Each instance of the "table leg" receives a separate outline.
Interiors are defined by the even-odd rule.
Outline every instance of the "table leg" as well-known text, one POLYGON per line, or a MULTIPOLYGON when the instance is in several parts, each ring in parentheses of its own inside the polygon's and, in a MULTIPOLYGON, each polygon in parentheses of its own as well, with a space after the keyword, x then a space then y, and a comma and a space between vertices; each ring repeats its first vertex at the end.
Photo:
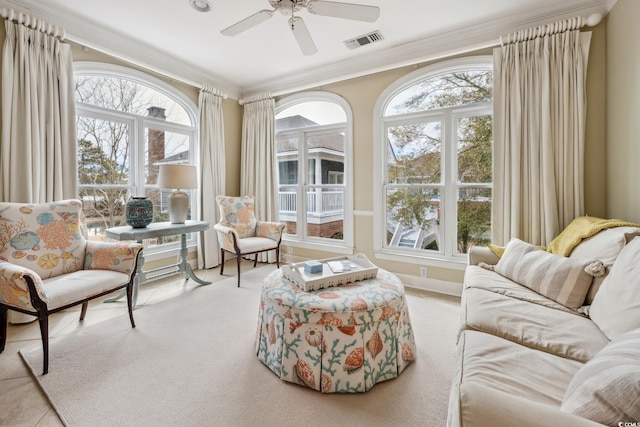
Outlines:
POLYGON ((180 254, 181 258, 180 267, 180 271, 182 271, 184 277, 187 281, 190 278, 202 285, 206 285, 211 284, 211 282, 205 281, 197 277, 194 273, 190 265, 187 261, 187 255, 186 234, 181 234, 181 243, 180 254))

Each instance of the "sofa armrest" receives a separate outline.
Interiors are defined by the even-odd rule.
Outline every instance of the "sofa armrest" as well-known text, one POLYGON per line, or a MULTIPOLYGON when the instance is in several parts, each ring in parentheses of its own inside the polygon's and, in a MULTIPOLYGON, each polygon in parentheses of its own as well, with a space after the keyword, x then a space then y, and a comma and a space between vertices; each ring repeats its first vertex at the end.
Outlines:
POLYGON ((468 265, 477 265, 481 262, 491 265, 495 265, 499 261, 499 257, 487 247, 478 246, 474 246, 469 249, 468 255, 468 265))
POLYGON ((476 383, 468 381, 460 385, 460 420, 449 419, 447 423, 448 427, 458 426, 463 427, 510 427, 514 426, 529 427, 546 427, 551 426, 574 427, 603 427, 603 425, 562 411, 557 407, 534 402, 476 383))
POLYGON ((133 242, 107 242, 87 241, 84 268, 86 270, 109 270, 121 272, 127 274, 130 279, 135 272, 137 256, 143 247, 141 244, 133 242))
POLYGON ((256 230, 256 235, 259 237, 263 237, 268 238, 277 242, 281 241, 282 233, 285 227, 285 224, 276 222, 257 221, 256 230))
POLYGON ((40 276, 32 270, 7 262, 0 262, 0 302, 6 305, 31 311, 35 310, 31 302, 29 287, 27 280, 29 279, 33 284, 40 300, 47 302, 48 298, 45 292, 42 280, 40 276))

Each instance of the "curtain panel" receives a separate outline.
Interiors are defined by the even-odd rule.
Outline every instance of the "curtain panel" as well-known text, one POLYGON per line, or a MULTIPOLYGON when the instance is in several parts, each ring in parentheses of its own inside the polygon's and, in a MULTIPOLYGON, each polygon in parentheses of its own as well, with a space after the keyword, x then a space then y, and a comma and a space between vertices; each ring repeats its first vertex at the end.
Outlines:
MULTIPOLYGON (((8 202, 39 203, 77 197, 76 123, 72 59, 71 48, 57 37, 12 21, 11 17, 5 21, 6 38, 3 50, 2 83, 2 132, 0 138, 0 175, 1 181, 0 200, 8 202)), ((31 23, 38 23, 36 19, 31 19, 31 23)))
POLYGON ((219 222, 219 211, 215 200, 216 196, 225 194, 225 179, 226 173, 225 166, 224 123, 222 106, 223 94, 215 88, 203 87, 199 95, 200 127, 199 133, 201 178, 200 189, 200 216, 202 220, 209 222, 211 228, 201 233, 200 246, 198 253, 198 268, 212 268, 220 265, 220 248, 216 232, 212 226, 219 222))
POLYGON ((584 213, 584 145, 586 101, 586 72, 591 34, 572 29, 564 32, 543 35, 494 48, 494 181, 492 218, 493 226, 492 243, 503 245, 511 238, 516 237, 536 245, 545 245, 576 217, 584 213))
MULTIPOLYGON (((241 195, 252 195, 256 197, 255 208, 255 216, 259 221, 279 221, 277 170, 276 155, 275 124, 275 100, 269 95, 259 95, 241 101, 244 105, 241 158, 241 195)), ((258 261, 272 263, 276 261, 274 251, 259 254, 258 261)))

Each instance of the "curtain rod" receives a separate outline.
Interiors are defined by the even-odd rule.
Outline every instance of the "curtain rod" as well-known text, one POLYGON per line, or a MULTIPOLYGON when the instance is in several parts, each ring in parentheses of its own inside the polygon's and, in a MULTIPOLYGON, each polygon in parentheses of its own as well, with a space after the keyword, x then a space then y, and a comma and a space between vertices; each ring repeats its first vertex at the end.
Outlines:
POLYGON ((0 16, 8 20, 44 33, 51 36, 58 38, 62 41, 65 39, 66 35, 65 30, 57 26, 49 24, 42 20, 43 19, 36 18, 24 13, 16 13, 13 9, 1 8, 0 11, 0 16))
MULTIPOLYGON (((579 29, 585 26, 595 27, 602 20, 602 15, 598 13, 595 13, 586 18, 580 17, 575 17, 564 20, 546 24, 531 28, 514 32, 508 35, 506 44, 509 44, 532 40, 537 38, 573 30, 579 29)), ((503 40, 500 36, 500 45, 504 46, 503 40)))
POLYGON ((238 101, 240 105, 242 105, 268 99, 273 99, 272 93, 268 92, 267 93, 263 93, 249 96, 243 98, 238 101))

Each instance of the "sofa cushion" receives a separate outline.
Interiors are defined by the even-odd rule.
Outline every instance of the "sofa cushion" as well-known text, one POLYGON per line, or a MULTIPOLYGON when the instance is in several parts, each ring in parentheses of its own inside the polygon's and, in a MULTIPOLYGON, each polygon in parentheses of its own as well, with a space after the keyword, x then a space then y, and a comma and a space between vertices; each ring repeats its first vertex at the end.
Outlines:
POLYGON ((611 340, 629 331, 640 328, 640 237, 636 237, 624 247, 601 286, 593 301, 589 314, 591 318, 611 340))
POLYGON ((582 367, 571 380, 561 406, 561 410, 590 419, 594 421, 608 425, 617 425, 627 422, 640 420, 640 329, 626 333, 613 340, 599 353, 582 367))
POLYGON ((469 288, 464 291, 462 311, 463 328, 485 332, 519 344, 526 347, 584 363, 592 358, 610 341, 591 320, 576 313, 571 313, 516 299, 482 289, 469 288))
POLYGON ((453 383, 476 383, 516 396, 525 398, 531 401, 559 407, 561 403, 568 384, 576 373, 584 365, 579 362, 532 349, 487 333, 467 330, 462 333, 458 346, 460 360, 458 365, 463 367, 456 375, 453 383))
POLYGON ((558 310, 575 314, 577 310, 571 309, 552 300, 495 272, 476 266, 469 266, 465 271, 464 288, 475 288, 488 290, 497 293, 513 298, 537 304, 558 310))
MULTIPOLYGON (((596 259, 602 261, 607 271, 608 272, 621 251, 630 240, 637 236, 640 236, 640 228, 636 227, 615 227, 600 231, 595 235, 584 240, 574 248, 569 257, 575 259, 584 259, 582 260, 596 259)), ((585 304, 591 304, 606 275, 600 277, 595 277, 585 300, 585 304)))
POLYGON ((585 267, 594 260, 584 260, 567 258, 546 252, 535 246, 515 238, 510 240, 503 255, 495 267, 496 272, 553 300, 570 308, 578 309, 583 304, 594 277, 585 271, 585 267))

